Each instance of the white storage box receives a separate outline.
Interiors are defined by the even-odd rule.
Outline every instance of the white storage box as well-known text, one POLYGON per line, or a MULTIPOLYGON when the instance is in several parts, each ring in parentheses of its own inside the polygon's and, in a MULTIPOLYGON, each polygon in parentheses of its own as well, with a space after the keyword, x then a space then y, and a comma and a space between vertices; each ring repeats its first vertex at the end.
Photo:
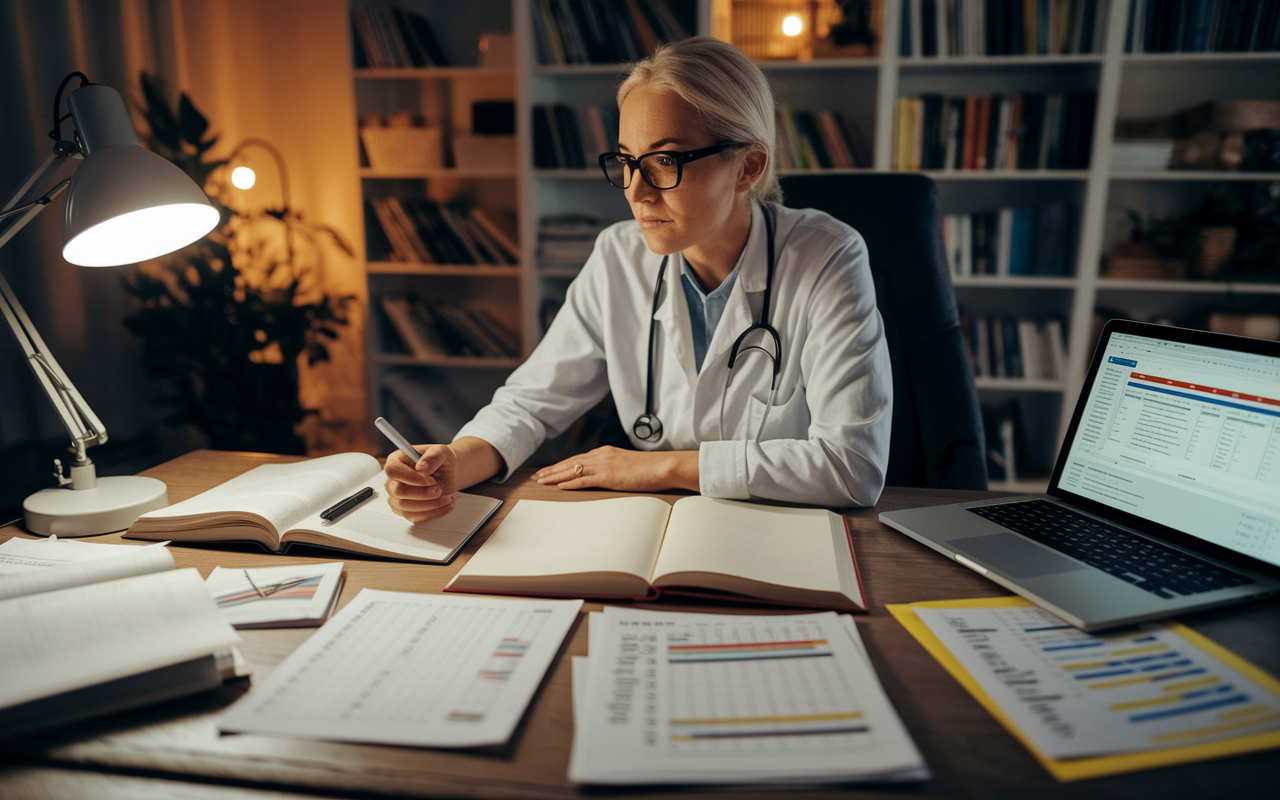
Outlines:
POLYGON ((440 128, 400 127, 361 128, 360 134, 371 167, 378 170, 398 170, 440 168, 444 165, 442 136, 440 128))

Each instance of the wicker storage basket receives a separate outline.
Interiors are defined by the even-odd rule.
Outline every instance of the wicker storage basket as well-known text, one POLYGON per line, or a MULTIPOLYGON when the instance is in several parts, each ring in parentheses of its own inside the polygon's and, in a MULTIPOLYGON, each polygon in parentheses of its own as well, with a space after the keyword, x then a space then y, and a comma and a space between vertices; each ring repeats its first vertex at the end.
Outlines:
POLYGON ((440 168, 444 166, 442 137, 440 128, 396 127, 382 128, 362 128, 360 134, 371 167, 378 170, 394 170, 440 168))

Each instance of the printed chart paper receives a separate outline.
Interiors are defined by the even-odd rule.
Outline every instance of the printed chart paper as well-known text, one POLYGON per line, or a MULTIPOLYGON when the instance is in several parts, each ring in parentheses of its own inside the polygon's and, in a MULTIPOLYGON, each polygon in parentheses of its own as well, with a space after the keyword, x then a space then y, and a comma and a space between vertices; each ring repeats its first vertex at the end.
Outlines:
POLYGON ((1042 609, 1031 607, 955 609, 918 608, 914 611, 1029 738, 1047 755, 1063 758, 1152 749, 1208 741, 1280 728, 1280 698, 1163 624, 1149 623, 1097 634, 1084 633, 1042 609))
POLYGON ((569 779, 585 783, 693 783, 828 782, 865 779, 904 780, 928 777, 923 761, 886 698, 875 675, 839 616, 833 613, 766 617, 640 611, 608 607, 591 625, 591 656, 574 666, 586 679, 575 693, 575 736, 569 779))
POLYGON ((577 615, 583 601, 537 601, 392 592, 365 589, 277 668, 263 685, 255 687, 218 720, 220 730, 309 738, 439 747, 468 747, 506 743, 577 615))

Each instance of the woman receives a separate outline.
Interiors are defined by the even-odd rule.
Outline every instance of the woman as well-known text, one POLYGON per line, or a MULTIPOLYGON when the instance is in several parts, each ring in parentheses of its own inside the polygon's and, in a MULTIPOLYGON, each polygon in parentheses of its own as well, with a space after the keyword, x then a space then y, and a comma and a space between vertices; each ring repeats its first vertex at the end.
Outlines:
POLYGON ((772 500, 837 507, 875 504, 882 488, 888 455, 891 405, 890 365, 863 241, 857 232, 820 211, 783 209, 776 173, 774 103, 767 81, 755 63, 732 46, 710 37, 696 37, 664 46, 635 66, 619 88, 619 152, 600 157, 608 181, 624 191, 635 218, 604 230, 541 344, 450 445, 425 445, 416 465, 397 451, 387 460, 387 487, 393 509, 417 523, 449 513, 455 491, 495 476, 504 481, 544 440, 556 436, 610 391, 635 451, 604 446, 538 471, 537 482, 565 489, 598 488, 642 492, 681 488, 720 498, 772 500))

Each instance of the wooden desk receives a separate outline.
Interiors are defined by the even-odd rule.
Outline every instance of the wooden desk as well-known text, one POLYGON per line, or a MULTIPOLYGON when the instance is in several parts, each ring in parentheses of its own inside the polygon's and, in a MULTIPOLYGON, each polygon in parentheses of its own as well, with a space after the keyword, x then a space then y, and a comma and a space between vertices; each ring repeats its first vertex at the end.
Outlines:
MULTIPOLYGON (((220 798, 248 788, 253 796, 295 797, 299 794, 559 798, 588 795, 566 778, 572 727, 569 655, 587 654, 586 620, 579 621, 509 746, 495 752, 461 752, 308 741, 249 735, 219 736, 211 719, 249 688, 245 680, 229 684, 218 691, 12 743, 0 749, 0 797, 44 796, 85 791, 100 797, 166 796, 176 787, 192 787, 181 796, 220 798)), ((878 676, 935 775, 929 783, 856 789, 867 794, 978 797, 1247 797, 1273 792, 1280 759, 1277 751, 1065 785, 1058 784, 884 611, 884 604, 1007 594, 1000 588, 878 523, 878 511, 995 496, 991 493, 888 488, 877 507, 847 514, 872 611, 856 618, 878 676)), ((314 560, 346 560, 347 580, 340 602, 346 603, 364 588, 437 593, 486 538, 518 498, 581 501, 617 495, 609 492, 564 493, 531 483, 529 471, 519 471, 506 485, 484 484, 471 491, 509 501, 451 566, 418 565, 334 555, 314 560)), ((1280 604, 1279 600, 1187 617, 1182 620, 1273 673, 1280 673, 1280 604)), ((171 501, 182 500, 263 462, 296 460, 262 455, 203 451, 189 454, 144 473, 167 482, 171 501)), ((213 566, 252 567, 311 560, 267 555, 249 548, 172 547, 178 567, 196 567, 206 577, 213 566)), ((260 681, 313 631, 305 630, 242 631, 244 653, 260 681)), ((663 600, 646 606, 675 610, 742 612, 744 608, 663 600)), ((855 789, 806 791, 805 797, 844 796, 855 789)), ((782 796, 785 792, 733 792, 725 797, 782 796)), ((11 526, 0 530, 0 542, 22 532, 11 526)), ((692 791, 661 791, 662 797, 694 796, 692 791)), ((616 790, 609 795, 641 795, 644 791, 616 790)), ((118 533, 90 540, 120 542, 118 533)), ((759 613, 790 613, 767 608, 759 613)))

